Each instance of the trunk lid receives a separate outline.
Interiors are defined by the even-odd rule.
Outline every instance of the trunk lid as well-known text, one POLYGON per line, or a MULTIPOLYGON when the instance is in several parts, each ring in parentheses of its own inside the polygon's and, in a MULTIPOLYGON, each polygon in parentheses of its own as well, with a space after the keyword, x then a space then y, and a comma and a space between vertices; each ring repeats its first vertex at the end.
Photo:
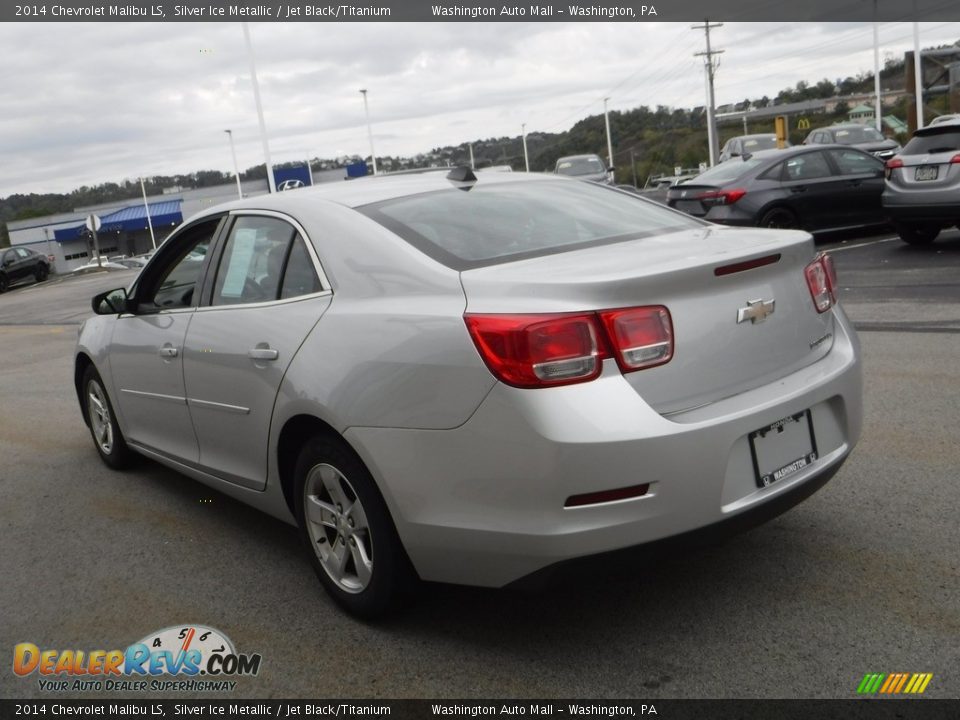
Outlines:
POLYGON ((625 374, 627 381, 658 413, 669 414, 710 403, 770 382, 814 362, 830 351, 833 322, 832 312, 816 313, 804 275, 804 268, 815 256, 811 236, 798 232, 716 227, 668 234, 463 271, 461 275, 469 313, 562 313, 664 304, 671 313, 675 346, 673 359, 665 365, 625 374), (755 300, 775 301, 774 311, 760 322, 738 321, 738 312, 755 300), (764 266, 717 276, 716 269, 778 254, 780 259, 764 266))

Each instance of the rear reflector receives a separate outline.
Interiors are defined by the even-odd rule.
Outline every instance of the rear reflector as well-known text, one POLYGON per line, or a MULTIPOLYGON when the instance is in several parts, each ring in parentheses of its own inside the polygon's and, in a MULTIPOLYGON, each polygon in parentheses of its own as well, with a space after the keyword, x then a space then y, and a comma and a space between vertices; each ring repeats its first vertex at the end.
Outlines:
POLYGON ((820 254, 811 263, 807 265, 804 271, 807 284, 817 312, 822 313, 831 308, 836 302, 836 288, 837 282, 835 269, 832 258, 825 254, 820 254))
POLYGON ((649 493, 650 483, 610 490, 571 496, 565 501, 564 507, 580 507, 584 506, 610 502, 643 496, 649 493))
POLYGON ((673 355, 673 330, 669 311, 663 306, 643 307, 601 311, 597 313, 500 315, 466 314, 463 319, 482 358, 496 378, 509 385, 521 388, 542 388, 590 381, 599 376, 604 358, 615 357, 622 373, 645 369, 669 362, 673 355))
POLYGON ((777 253, 772 255, 762 257, 746 261, 718 267, 714 269, 715 276, 723 276, 733 274, 768 265, 777 263, 781 258, 781 254, 777 253))

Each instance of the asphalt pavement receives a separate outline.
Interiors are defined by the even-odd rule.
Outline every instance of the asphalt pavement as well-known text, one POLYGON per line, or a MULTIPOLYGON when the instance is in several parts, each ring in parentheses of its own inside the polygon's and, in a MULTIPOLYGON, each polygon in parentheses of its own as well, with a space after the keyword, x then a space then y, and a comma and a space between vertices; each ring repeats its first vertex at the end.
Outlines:
MULTIPOLYGON (((927 249, 910 248, 884 234, 820 241, 836 258, 845 304, 861 329, 865 376, 865 425, 862 440, 838 475, 812 498, 767 524, 717 545, 668 551, 633 565, 590 564, 544 588, 519 593, 427 584, 408 611, 381 625, 353 621, 332 605, 315 579, 293 529, 150 461, 127 473, 111 472, 100 462, 79 413, 71 380, 76 324, 89 310, 89 295, 130 282, 123 272, 18 288, 0 297, 0 588, 0 651, 9 653, 17 642, 31 642, 43 648, 121 649, 160 628, 197 622, 224 631, 241 651, 264 656, 259 676, 240 679, 235 690, 203 697, 470 698, 700 698, 704 697, 851 698, 867 672, 931 672, 926 697, 960 697, 960 443, 960 233, 955 232, 927 249)), ((9 658, 0 674, 0 697, 51 697, 39 688, 36 675, 23 679, 10 672, 9 658)), ((70 697, 130 696, 106 692, 70 697)), ((192 697, 197 693, 166 693, 166 697, 192 697)))

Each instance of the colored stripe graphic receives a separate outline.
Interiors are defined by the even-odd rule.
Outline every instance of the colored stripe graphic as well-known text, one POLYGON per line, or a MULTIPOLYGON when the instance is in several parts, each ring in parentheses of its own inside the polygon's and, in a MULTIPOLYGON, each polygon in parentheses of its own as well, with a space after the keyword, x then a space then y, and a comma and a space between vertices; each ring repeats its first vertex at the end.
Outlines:
POLYGON ((857 694, 872 694, 876 693, 887 694, 923 694, 933 677, 933 673, 894 673, 890 674, 878 673, 866 673, 857 687, 857 694))

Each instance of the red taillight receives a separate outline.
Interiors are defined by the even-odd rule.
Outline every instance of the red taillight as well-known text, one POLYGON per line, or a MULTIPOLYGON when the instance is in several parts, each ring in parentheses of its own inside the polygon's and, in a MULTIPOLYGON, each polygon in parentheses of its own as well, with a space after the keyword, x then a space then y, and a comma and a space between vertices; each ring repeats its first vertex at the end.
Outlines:
POLYGON ((805 269, 805 278, 817 312, 822 313, 831 308, 836 302, 836 290, 837 282, 835 269, 832 258, 825 254, 819 254, 805 269))
POLYGON ((671 319, 668 310, 662 306, 654 306, 620 310, 604 311, 599 313, 612 344, 618 364, 624 373, 663 364, 672 359, 673 349, 673 336, 671 319))
POLYGON ((606 348, 598 339, 594 314, 561 315, 479 315, 467 314, 464 320, 482 357, 494 375, 504 382, 517 387, 541 387, 567 384, 591 380, 599 375, 602 357, 606 357, 606 348))
POLYGON ((957 154, 956 154, 950 159, 949 163, 952 164, 956 164, 960 163, 960 153, 957 154))
POLYGON ((892 170, 898 168, 902 168, 904 164, 901 158, 897 157, 893 157, 886 161, 884 165, 885 170, 884 170, 886 179, 889 179, 892 174, 892 170))
POLYGON ((734 189, 730 190, 724 190, 708 191, 700 194, 695 198, 700 200, 702 204, 709 206, 731 205, 735 203, 747 193, 746 189, 734 189))
POLYGON ((599 376, 603 359, 614 355, 623 373, 667 363, 673 356, 673 338, 671 318, 665 306, 636 308, 604 311, 599 313, 502 315, 466 314, 465 321, 469 332, 481 356, 493 374, 504 383, 521 388, 536 388, 557 386, 590 381, 599 376))

